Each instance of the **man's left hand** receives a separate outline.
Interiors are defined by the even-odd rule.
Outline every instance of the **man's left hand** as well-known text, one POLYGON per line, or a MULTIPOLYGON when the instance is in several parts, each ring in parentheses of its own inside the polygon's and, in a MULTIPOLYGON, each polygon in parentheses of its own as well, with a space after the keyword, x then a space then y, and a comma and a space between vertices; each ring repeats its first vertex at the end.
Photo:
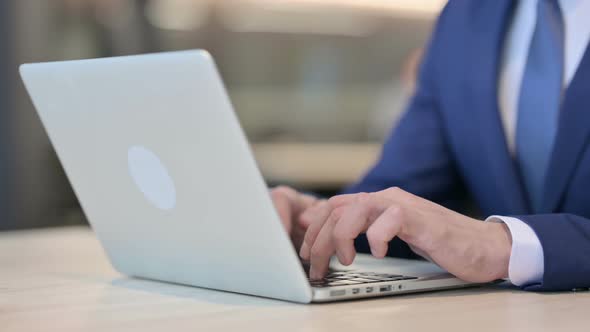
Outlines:
POLYGON ((392 188, 375 193, 364 193, 336 196, 331 198, 328 202, 306 212, 302 217, 306 219, 310 225, 305 235, 300 254, 303 259, 311 261, 310 278, 321 279, 327 274, 330 258, 335 254, 343 265, 351 265, 356 255, 354 240, 360 233, 366 233, 373 256, 383 258, 387 253, 389 242, 396 236, 406 242, 417 253, 429 259, 459 278, 470 282, 487 282, 507 277, 512 241, 509 231, 505 224, 480 221, 460 214, 397 188, 392 188))

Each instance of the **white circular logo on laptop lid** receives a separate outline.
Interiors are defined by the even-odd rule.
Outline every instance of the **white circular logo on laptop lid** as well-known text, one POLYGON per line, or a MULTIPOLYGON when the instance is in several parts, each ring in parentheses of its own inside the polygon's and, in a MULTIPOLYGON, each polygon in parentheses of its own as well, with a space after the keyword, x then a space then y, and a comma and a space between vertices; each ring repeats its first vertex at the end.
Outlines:
POLYGON ((128 166, 131 177, 139 189, 144 195, 148 201, 161 210, 169 210, 174 208, 176 204, 176 191, 174 183, 165 166, 154 152, 142 146, 132 146, 128 151, 128 166))

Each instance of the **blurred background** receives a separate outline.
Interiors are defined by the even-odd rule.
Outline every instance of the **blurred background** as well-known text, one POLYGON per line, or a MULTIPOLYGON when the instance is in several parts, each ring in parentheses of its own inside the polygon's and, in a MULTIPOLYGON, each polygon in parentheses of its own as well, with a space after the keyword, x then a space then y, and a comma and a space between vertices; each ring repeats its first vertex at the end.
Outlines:
POLYGON ((288 184, 296 188, 330 195, 357 178, 377 159, 380 144, 402 111, 412 89, 423 46, 427 40, 433 23, 446 0, 51 0, 1 0, 0 5, 0 189, 0 230, 85 223, 83 215, 19 78, 18 67, 20 63, 122 55, 199 48, 208 49, 215 58, 239 117, 256 154, 256 158, 269 185, 288 184))

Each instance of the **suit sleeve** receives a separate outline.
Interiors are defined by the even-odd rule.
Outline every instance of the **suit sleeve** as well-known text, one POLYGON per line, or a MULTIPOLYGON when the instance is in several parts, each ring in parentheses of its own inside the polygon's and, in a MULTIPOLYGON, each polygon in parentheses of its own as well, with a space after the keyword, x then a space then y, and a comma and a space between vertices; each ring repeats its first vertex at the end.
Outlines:
POLYGON ((590 287, 590 220, 582 217, 570 214, 547 214, 545 215, 534 215, 514 216, 530 226, 536 234, 542 246, 544 255, 544 273, 541 282, 523 285, 523 289, 533 291, 559 291, 590 287))
MULTIPOLYGON (((392 131, 383 146, 380 157, 376 163, 360 181, 345 189, 343 193, 374 192, 395 186, 455 210, 466 195, 459 177, 453 157, 448 147, 444 124, 439 110, 436 85, 437 67, 437 58, 444 55, 440 53, 438 45, 439 35, 444 33, 445 12, 449 9, 448 4, 439 18, 420 68, 416 91, 399 122, 392 131)), ((395 239, 390 244, 388 255, 402 257, 417 257, 401 240, 395 239)), ((360 236, 357 240, 357 249, 361 252, 369 252, 365 236, 360 236)))

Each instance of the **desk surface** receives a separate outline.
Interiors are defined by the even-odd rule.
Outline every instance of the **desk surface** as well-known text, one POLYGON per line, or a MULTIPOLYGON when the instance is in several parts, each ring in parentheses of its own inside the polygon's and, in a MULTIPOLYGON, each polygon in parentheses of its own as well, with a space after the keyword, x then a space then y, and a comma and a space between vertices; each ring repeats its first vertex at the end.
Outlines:
POLYGON ((198 331, 240 330, 253 331, 405 331, 587 331, 589 321, 590 293, 533 294, 502 286, 454 291, 449 291, 328 304, 303 305, 183 286, 132 279, 117 274, 110 266, 93 234, 87 228, 66 228, 64 229, 0 233, 0 331, 7 331, 163 331, 193 330, 198 331))

